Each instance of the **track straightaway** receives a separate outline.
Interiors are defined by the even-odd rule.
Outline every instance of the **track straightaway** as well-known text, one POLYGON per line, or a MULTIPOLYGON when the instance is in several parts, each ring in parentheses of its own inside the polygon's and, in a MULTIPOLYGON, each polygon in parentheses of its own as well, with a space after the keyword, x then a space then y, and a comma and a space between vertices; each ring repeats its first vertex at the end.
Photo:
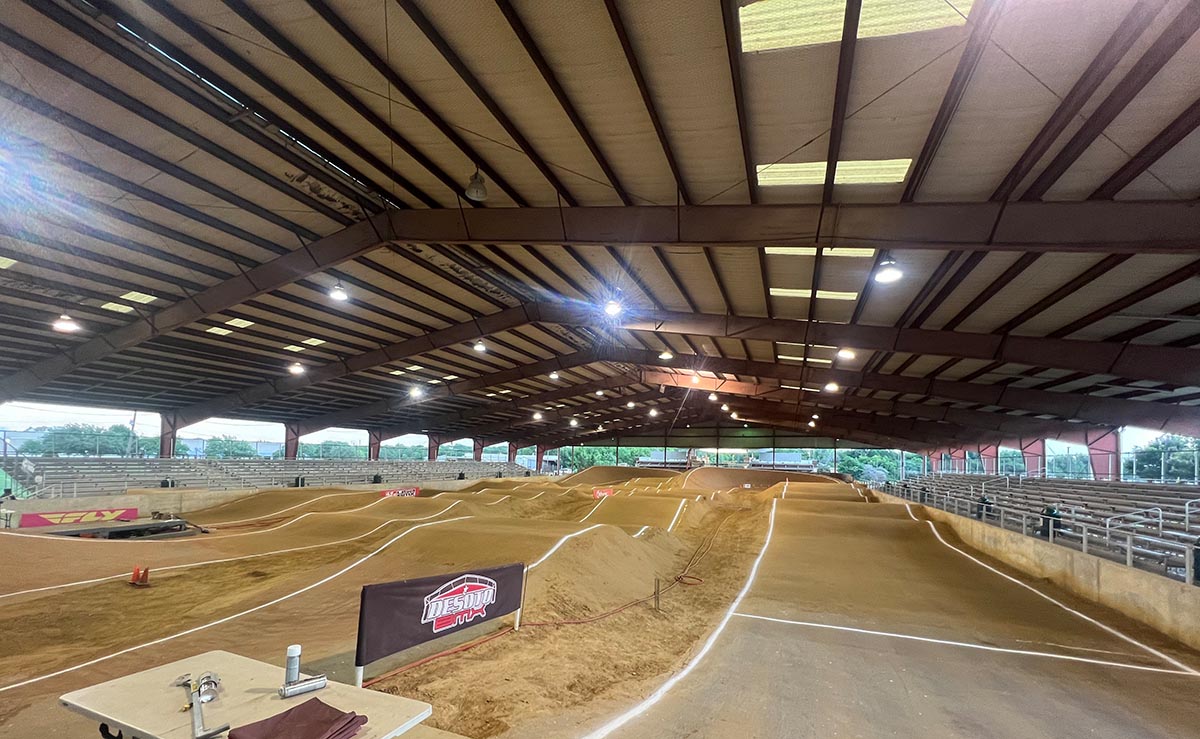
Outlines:
POLYGON ((751 581, 694 659, 643 702, 595 729, 588 739, 610 736, 635 739, 731 736, 752 738, 853 736, 1002 737, 1194 737, 1200 722, 1200 706, 1186 698, 1200 688, 1200 678, 1187 663, 1200 664, 1198 655, 1148 628, 1075 599, 1050 586, 1033 587, 991 565, 899 505, 806 500, 790 485, 787 498, 774 500, 773 529, 751 581))

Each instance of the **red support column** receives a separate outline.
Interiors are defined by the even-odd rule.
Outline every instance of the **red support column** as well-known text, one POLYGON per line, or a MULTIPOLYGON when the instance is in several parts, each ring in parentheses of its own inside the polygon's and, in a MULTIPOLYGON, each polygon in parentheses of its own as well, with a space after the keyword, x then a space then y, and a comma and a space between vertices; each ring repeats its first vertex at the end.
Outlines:
POLYGON ((1045 439, 1025 439, 1023 438, 1019 440, 1020 447, 1025 463, 1026 473, 1031 474, 1044 472, 1046 464, 1046 452, 1045 439))
POLYGON ((375 430, 368 430, 368 460, 373 461, 379 460, 381 451, 382 435, 381 431, 375 430))
POLYGON ((427 460, 436 462, 442 441, 441 436, 436 434, 429 434, 427 438, 428 440, 428 449, 427 460))
POLYGON ((297 424, 285 424, 285 433, 284 458, 288 460, 293 460, 297 459, 300 434, 299 433, 299 428, 297 424))
POLYGON ((477 438, 473 440, 473 459, 477 462, 482 461, 483 451, 485 447, 485 443, 483 439, 477 438))
POLYGON ((1084 435, 1088 450, 1091 469, 1095 480, 1121 480, 1120 440, 1117 428, 1087 430, 1084 435))
POLYGON ((515 464, 518 452, 518 445, 514 442, 508 442, 508 462, 511 464, 515 464))
POLYGON ((996 475, 998 469, 999 445, 980 445, 979 450, 983 466, 984 473, 988 475, 996 475))
POLYGON ((929 472, 933 474, 941 472, 943 449, 938 449, 928 453, 929 467, 929 472))
POLYGON ((543 472, 543 466, 545 454, 548 448, 540 444, 536 446, 536 462, 535 471, 539 473, 543 472))
POLYGON ((175 451, 177 434, 177 417, 173 414, 162 414, 160 417, 160 435, 159 458, 169 458, 173 457, 175 451))

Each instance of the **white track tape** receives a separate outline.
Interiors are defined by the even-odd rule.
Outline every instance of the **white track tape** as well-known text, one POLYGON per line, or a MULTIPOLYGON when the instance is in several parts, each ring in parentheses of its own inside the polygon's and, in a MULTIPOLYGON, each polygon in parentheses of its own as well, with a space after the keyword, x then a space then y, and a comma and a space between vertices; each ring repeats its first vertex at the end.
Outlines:
POLYGON ((641 536, 644 532, 650 528, 650 525, 644 526, 637 532, 633 535, 633 538, 637 538, 641 536))
POLYGON ((528 500, 535 500, 545 494, 546 491, 542 491, 537 494, 528 500))
POLYGON ((667 530, 668 533, 672 531, 678 520, 687 502, 686 500, 681 500, 674 517, 667 530))
POLYGON ((548 552, 532 564, 526 566, 526 571, 532 570, 544 562, 568 540, 603 526, 605 524, 594 524, 594 525, 576 532, 563 536, 548 552))
POLYGON ((506 495, 501 498, 491 503, 485 504, 487 506, 493 506, 498 504, 511 497, 510 495, 506 495))
MULTIPOLYGON (((246 560, 349 543, 366 537, 393 523, 424 521, 444 514, 462 501, 456 501, 440 512, 428 516, 416 518, 390 519, 369 531, 354 537, 304 546, 226 558, 151 568, 157 573, 246 560)), ((36 588, 9 593, 0 594, 1 599, 64 588, 87 585, 126 577, 128 573, 122 573, 116 575, 36 588)))
POLYGON ((417 529, 470 519, 470 515, 440 521, 418 524, 395 536, 370 553, 335 573, 293 592, 257 606, 174 634, 131 647, 70 667, 0 687, 0 693, 22 687, 98 664, 105 661, 149 647, 161 644, 226 623, 286 601, 323 585, 356 568, 417 529))
POLYGON ((911 519, 915 521, 920 522, 920 520, 916 518, 907 502, 904 507, 911 519))
POLYGON ((1098 620, 1070 607, 1058 600, 1027 584, 991 566, 962 550, 946 542, 931 521, 926 521, 938 540, 944 545, 981 566, 1010 581, 1032 592, 1066 611, 1163 660, 1188 674, 1200 676, 1200 672, 1154 648, 1140 642, 1118 630, 1103 623, 1098 620))
POLYGON ((610 496, 605 496, 600 499, 592 509, 580 520, 580 523, 585 522, 605 501, 610 496))
POLYGON ((783 486, 782 497, 784 499, 786 499, 786 495, 789 483, 789 479, 785 478, 784 487, 783 486))
POLYGON ((784 624, 885 637, 994 652, 1048 658, 1103 666, 1177 675, 1195 675, 1196 673, 1148 666, 1094 659, 1056 653, 998 647, 987 645, 879 631, 850 627, 799 621, 742 613, 734 613, 739 617, 784 624))
POLYGON ((686 677, 704 658, 726 627, 755 580, 759 567, 771 541, 775 518, 776 500, 772 500, 772 505, 767 535, 762 548, 752 567, 745 585, 734 600, 725 615, 697 653, 680 672, 670 678, 652 694, 640 703, 596 730, 586 735, 585 739, 602 739, 636 718, 658 702, 680 681, 686 677))

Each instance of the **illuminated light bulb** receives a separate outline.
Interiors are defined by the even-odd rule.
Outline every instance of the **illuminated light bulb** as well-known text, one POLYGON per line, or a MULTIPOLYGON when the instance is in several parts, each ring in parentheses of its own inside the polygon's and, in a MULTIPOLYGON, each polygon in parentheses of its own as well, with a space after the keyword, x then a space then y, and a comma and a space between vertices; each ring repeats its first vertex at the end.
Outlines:
POLYGON ((556 371, 552 371, 549 375, 549 379, 554 380, 558 380, 560 376, 558 372, 556 371))
POLYGON ((657 409, 656 409, 651 408, 649 412, 649 416, 654 417, 656 417, 659 413, 657 409))
POLYGON ((289 372, 294 375, 299 375, 304 374, 306 370, 304 366, 298 362, 291 364, 288 368, 289 372))
POLYGON ((486 352, 487 348, 482 340, 477 340, 473 346, 473 350, 481 353, 486 352))
POLYGON ((332 288, 330 290, 328 294, 330 298, 336 301, 341 302, 348 300, 349 295, 343 285, 339 282, 332 288))
POLYGON ((667 350, 662 351, 657 357, 661 360, 668 361, 674 358, 674 354, 667 350))
POLYGON ((721 410, 724 411, 729 411, 729 407, 728 404, 722 404, 721 406, 721 410))
POLYGON ((80 325, 76 322, 69 315, 63 314, 52 323, 52 329, 58 332, 71 333, 80 330, 80 325))
POLYGON ((542 420, 544 416, 541 412, 535 412, 533 415, 533 420, 538 421, 542 420))
POLYGON ((419 387, 412 387, 409 392, 410 397, 417 398, 422 397, 424 393, 423 389, 419 387))
POLYGON ((635 403, 633 401, 629 401, 628 403, 627 401, 626 407, 631 409, 635 407, 635 403))
POLYGON ((852 350, 843 348, 837 352, 837 357, 844 360, 852 360, 856 357, 856 353, 852 350))
POLYGON ((573 427, 577 427, 579 424, 578 420, 574 418, 571 418, 569 422, 569 426, 573 427))
POLYGON ((617 317, 623 310, 622 304, 615 300, 608 300, 604 307, 604 310, 607 315, 611 317, 617 317))
POLYGON ((828 392, 836 392, 840 389, 838 384, 835 382, 829 382, 824 386, 824 390, 828 392))

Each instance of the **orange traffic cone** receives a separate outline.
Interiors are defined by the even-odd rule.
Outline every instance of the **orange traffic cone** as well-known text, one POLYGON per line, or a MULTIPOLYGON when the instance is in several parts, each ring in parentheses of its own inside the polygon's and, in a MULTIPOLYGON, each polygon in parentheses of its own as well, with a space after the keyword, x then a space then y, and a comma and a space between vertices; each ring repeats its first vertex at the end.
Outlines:
POLYGON ((143 568, 139 566, 135 566, 133 570, 129 584, 130 584, 136 587, 149 587, 149 583, 150 567, 143 568))

